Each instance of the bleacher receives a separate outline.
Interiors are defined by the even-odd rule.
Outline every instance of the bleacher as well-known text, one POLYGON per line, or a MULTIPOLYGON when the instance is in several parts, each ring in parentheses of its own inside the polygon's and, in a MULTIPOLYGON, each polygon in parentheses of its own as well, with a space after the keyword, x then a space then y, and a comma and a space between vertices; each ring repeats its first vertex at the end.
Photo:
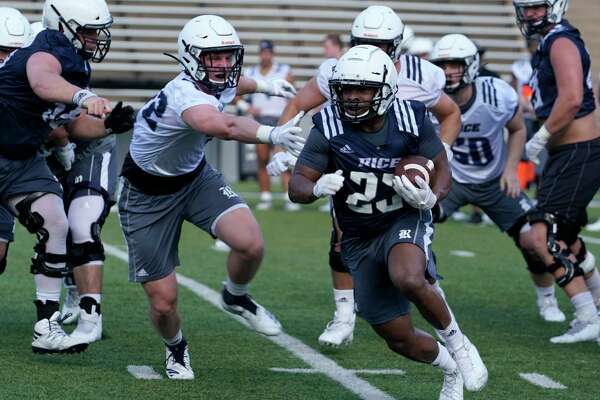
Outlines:
MULTIPOLYGON (((338 33, 348 43, 351 22, 360 11, 372 4, 388 5, 397 11, 405 23, 411 26, 417 35, 435 40, 446 33, 465 33, 487 48, 486 59, 490 68, 504 74, 508 74, 511 62, 522 55, 523 42, 514 21, 512 5, 505 0, 453 0, 444 2, 428 0, 415 2, 395 1, 323 0, 284 1, 268 0, 140 0, 109 1, 109 7, 115 19, 111 51, 103 63, 94 65, 94 85, 102 95, 131 101, 137 105, 153 95, 156 89, 174 76, 180 70, 175 62, 161 53, 165 52, 176 53, 176 40, 181 27, 192 17, 203 14, 217 14, 226 18, 233 24, 246 48, 245 66, 257 63, 257 43, 267 37, 275 42, 278 61, 291 64, 299 87, 309 79, 323 59, 320 43, 326 33, 338 33)), ((18 7, 31 22, 41 20, 42 0, 0 1, 0 6, 18 7)))

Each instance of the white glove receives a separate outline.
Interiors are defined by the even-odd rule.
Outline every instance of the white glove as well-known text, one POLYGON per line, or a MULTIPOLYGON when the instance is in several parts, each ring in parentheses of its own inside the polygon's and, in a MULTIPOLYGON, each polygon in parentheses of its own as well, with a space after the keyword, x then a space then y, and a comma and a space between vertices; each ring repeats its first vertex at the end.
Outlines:
POLYGON ((302 129, 297 126, 304 115, 304 112, 302 111, 284 125, 278 126, 260 125, 257 131, 257 139, 263 143, 270 143, 287 149, 292 155, 297 157, 300 153, 304 146, 306 139, 301 135, 302 129))
POLYGON ((547 143, 550 137, 550 134, 546 128, 543 125, 534 136, 527 142, 525 147, 526 155, 528 159, 536 164, 539 164, 539 154, 544 150, 547 143))
POLYGON ((394 176, 393 185, 394 190, 408 203, 415 208, 423 210, 429 210, 434 207, 437 201, 437 198, 427 183, 419 175, 415 179, 417 186, 413 185, 406 176, 394 176))
POLYGON ((337 193, 343 186, 344 178, 342 170, 338 170, 332 174, 326 174, 320 177, 313 187, 313 194, 318 198, 320 198, 329 195, 333 195, 337 193))
POLYGON ((58 146, 53 148, 53 152, 58 160, 62 165, 66 172, 70 170, 75 159, 75 154, 74 150, 77 146, 73 143, 68 143, 63 146, 58 146))
POLYGON ((296 93, 296 89, 291 83, 284 79, 275 79, 271 81, 256 80, 256 93, 263 93, 272 96, 283 97, 289 99, 293 98, 296 93))
POLYGON ((453 153, 450 145, 444 142, 441 143, 443 144, 447 157, 447 159, 449 163, 452 161, 453 157, 453 153))
POLYGON ((279 152, 274 154, 271 161, 267 164, 266 168, 268 175, 273 176, 279 176, 295 165, 297 158, 287 152, 279 152))

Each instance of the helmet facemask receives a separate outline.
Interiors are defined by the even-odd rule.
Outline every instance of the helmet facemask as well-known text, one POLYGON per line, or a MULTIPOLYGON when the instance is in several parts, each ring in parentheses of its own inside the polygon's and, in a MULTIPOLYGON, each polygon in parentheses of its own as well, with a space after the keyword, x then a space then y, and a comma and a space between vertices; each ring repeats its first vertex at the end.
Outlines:
POLYGON ((244 51, 243 46, 230 46, 214 47, 206 49, 185 45, 190 48, 187 51, 187 55, 192 58, 197 66, 196 71, 191 71, 186 67, 186 71, 195 81, 203 85, 213 93, 219 93, 229 88, 236 88, 241 75, 244 51), (231 61, 228 66, 221 66, 222 62, 218 62, 218 57, 224 55, 224 53, 231 53, 231 61))
POLYGON ((386 76, 388 72, 384 67, 384 73, 381 82, 350 80, 342 80, 334 79, 330 80, 329 84, 331 95, 331 101, 336 117, 342 121, 356 123, 374 118, 374 117, 383 115, 392 103, 389 101, 390 97, 394 97, 395 93, 392 87, 386 83, 386 76), (373 95, 370 100, 366 101, 361 99, 344 99, 344 92, 351 88, 372 89, 373 95))
POLYGON ((59 18, 59 27, 63 33, 68 33, 66 36, 70 38, 72 43, 78 50, 78 52, 84 59, 99 63, 103 60, 109 51, 112 39, 111 34, 109 29, 113 22, 112 17, 109 23, 101 24, 90 24, 82 25, 74 20, 66 21, 56 8, 52 4, 52 8, 59 18), (94 31, 94 34, 89 35, 89 31, 94 31))

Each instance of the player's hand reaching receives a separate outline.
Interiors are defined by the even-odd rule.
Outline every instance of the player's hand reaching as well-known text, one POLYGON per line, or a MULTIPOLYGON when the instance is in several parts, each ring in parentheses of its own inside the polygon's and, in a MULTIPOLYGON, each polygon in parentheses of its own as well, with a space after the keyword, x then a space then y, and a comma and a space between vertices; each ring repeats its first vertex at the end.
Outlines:
POLYGON ((256 85, 257 87, 256 92, 260 93, 264 93, 268 95, 273 96, 282 97, 290 99, 294 97, 296 93, 296 89, 291 83, 284 79, 277 79, 270 81, 256 80, 256 85))
POLYGON ((304 146, 306 139, 301 135, 302 129, 298 125, 305 112, 300 112, 292 119, 283 125, 273 127, 265 125, 260 126, 257 132, 257 137, 260 142, 273 144, 285 148, 294 156, 298 156, 304 146))
POLYGON ((77 146, 73 143, 70 142, 63 146, 57 146, 52 149, 52 151, 57 159, 64 168, 66 172, 67 171, 71 170, 72 165, 75 159, 75 154, 74 150, 77 146))
POLYGON ((112 111, 112 107, 110 105, 110 101, 97 95, 91 91, 86 89, 83 89, 76 92, 73 96, 72 102, 81 108, 85 108, 87 110, 87 114, 98 117, 103 118, 112 111))
POLYGON ((134 110, 131 106, 127 106, 123 107, 123 103, 119 102, 108 116, 104 121, 104 125, 106 129, 106 134, 119 134, 124 133, 130 131, 133 127, 135 118, 134 117, 134 110))
POLYGON ((512 198, 516 198, 520 193, 520 187, 518 178, 515 169, 506 169, 503 173, 500 179, 500 186, 502 191, 508 196, 512 198))
POLYGON ((320 198, 329 195, 333 195, 337 193, 342 187, 345 179, 342 170, 338 170, 334 173, 326 174, 320 177, 315 184, 313 188, 313 194, 318 198, 320 198))
POLYGON ((395 191, 408 203, 415 208, 423 210, 429 210, 433 208, 437 201, 437 198, 427 183, 419 176, 415 177, 416 186, 412 184, 407 176, 394 176, 393 184, 392 185, 395 191))
POLYGON ((294 166, 297 160, 297 157, 295 157, 285 150, 284 152, 279 152, 274 154, 271 160, 267 165, 266 168, 268 175, 273 176, 279 176, 288 170, 289 168, 294 166))

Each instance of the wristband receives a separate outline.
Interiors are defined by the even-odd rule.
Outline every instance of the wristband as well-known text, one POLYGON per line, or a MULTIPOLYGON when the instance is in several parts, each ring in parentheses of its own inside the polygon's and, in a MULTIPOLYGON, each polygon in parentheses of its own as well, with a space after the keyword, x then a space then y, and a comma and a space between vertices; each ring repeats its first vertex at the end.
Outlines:
POLYGON ((96 94, 89 90, 85 89, 82 89, 74 93, 72 100, 72 103, 78 106, 78 107, 82 107, 83 103, 90 98, 94 97, 98 97, 96 94))
POLYGON ((275 128, 274 126, 264 125, 260 125, 257 131, 256 136, 259 142, 272 144, 272 133, 275 128))

